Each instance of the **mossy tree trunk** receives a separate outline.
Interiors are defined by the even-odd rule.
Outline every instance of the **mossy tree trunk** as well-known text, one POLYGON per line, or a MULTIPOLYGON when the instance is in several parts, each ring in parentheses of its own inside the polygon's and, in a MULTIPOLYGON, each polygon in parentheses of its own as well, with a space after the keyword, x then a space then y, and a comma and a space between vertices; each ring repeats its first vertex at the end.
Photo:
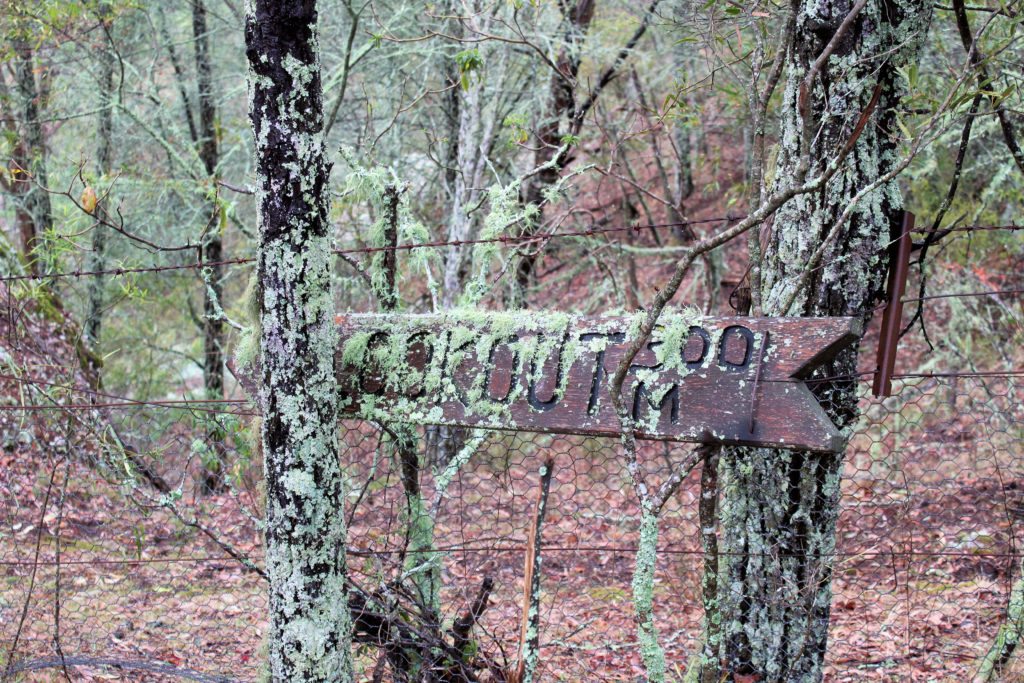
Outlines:
POLYGON ((250 0, 245 33, 250 73, 250 121, 254 132, 261 233, 258 261, 262 373, 259 390, 266 483, 266 570, 270 581, 269 674, 277 681, 352 681, 351 628, 346 581, 344 499, 339 457, 334 358, 337 343, 330 284, 330 250, 328 214, 329 169, 323 137, 323 102, 315 0, 250 0))
MULTIPOLYGON (((801 156, 806 154, 810 163, 807 177, 815 177, 848 146, 865 112, 871 112, 841 169, 821 191, 796 197, 779 209, 763 257, 762 298, 764 315, 857 316, 866 321, 883 288, 891 223, 901 220, 902 199, 894 181, 866 194, 823 253, 822 266, 805 275, 807 264, 856 194, 891 169, 899 158, 897 117, 904 85, 897 71, 915 58, 930 21, 931 4, 920 0, 869 0, 839 40, 818 74, 802 88, 813 65, 835 36, 856 3, 849 0, 801 0, 796 3, 796 30, 788 51, 776 185, 798 181, 801 156)), ((776 450, 731 448, 723 450, 720 463, 720 570, 718 599, 723 619, 723 640, 720 655, 726 681, 753 676, 762 683, 822 680, 832 596, 831 585, 843 455, 776 450)), ((857 418, 856 382, 851 378, 818 383, 816 391, 837 424, 849 428, 857 418)), ((849 349, 819 373, 822 377, 850 376, 857 371, 856 349, 849 349)))

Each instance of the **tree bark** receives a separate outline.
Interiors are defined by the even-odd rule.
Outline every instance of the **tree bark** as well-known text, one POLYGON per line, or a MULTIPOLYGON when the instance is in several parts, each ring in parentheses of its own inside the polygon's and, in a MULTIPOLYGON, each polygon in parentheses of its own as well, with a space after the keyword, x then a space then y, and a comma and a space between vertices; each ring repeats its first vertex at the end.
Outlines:
POLYGON ((36 62, 30 38, 20 37, 13 41, 15 78, 22 106, 23 125, 22 140, 16 145, 13 157, 22 172, 16 177, 20 184, 22 200, 16 211, 22 254, 30 273, 41 274, 39 247, 41 238, 52 227, 52 211, 50 197, 48 193, 47 154, 40 114, 43 91, 36 78, 36 62))
POLYGON ((254 134, 261 231, 257 267, 260 286, 261 378, 259 391, 266 484, 266 569, 270 582, 269 673, 276 681, 352 681, 351 627, 346 580, 344 497, 339 455, 334 360, 337 342, 332 303, 328 202, 329 167, 323 137, 323 103, 315 0, 250 0, 245 32, 250 74, 250 121, 254 134))
MULTIPOLYGON (((105 277, 102 271, 106 269, 106 226, 97 223, 93 229, 89 268, 95 273, 90 280, 88 294, 88 311, 83 331, 86 345, 94 352, 101 356, 100 344, 104 301, 105 277)), ((109 45, 105 45, 98 50, 98 58, 100 62, 100 88, 103 106, 99 114, 98 124, 97 169, 105 178, 110 176, 112 168, 112 143, 114 92, 114 78, 115 58, 109 45)), ((108 28, 112 18, 112 6, 106 2, 101 4, 99 10, 100 18, 108 28)))
MULTIPOLYGON (((811 273, 802 290, 793 298, 807 264, 855 193, 889 170, 898 158, 895 119, 903 90, 897 70, 915 58, 930 21, 931 5, 923 0, 870 0, 838 42, 839 46, 804 90, 806 76, 856 4, 849 0, 801 0, 796 3, 796 28, 787 55, 787 85, 783 103, 777 186, 798 181, 801 155, 810 155, 809 177, 814 177, 846 147, 863 113, 878 96, 870 122, 863 128, 841 170, 820 192, 799 196, 779 209, 763 258, 762 301, 765 315, 856 316, 867 322, 884 285, 890 224, 901 219, 902 200, 895 181, 866 195, 824 253, 823 266, 811 273), (791 298, 795 304, 787 311, 782 309, 791 298)), ((720 464, 720 554, 719 601, 723 616, 722 661, 727 680, 810 682, 822 679, 831 604, 832 557, 835 547, 843 455, 779 450, 724 448, 720 464)), ((819 372, 821 377, 848 377, 818 383, 816 392, 836 424, 847 428, 856 421, 856 348, 846 351, 819 372)))
MULTIPOLYGON (((205 398, 214 400, 223 399, 224 383, 224 324, 221 303, 223 291, 223 265, 218 265, 222 260, 222 240, 216 198, 211 199, 209 225, 202 241, 202 262, 212 264, 204 267, 203 361, 205 398)), ((213 183, 219 158, 215 123, 216 113, 213 97, 212 68, 204 0, 192 0, 193 31, 198 97, 198 152, 208 178, 213 183)), ((214 419, 206 432, 212 455, 205 464, 202 488, 206 494, 223 489, 223 468, 227 453, 224 442, 227 435, 214 419)), ((211 198, 216 196, 211 187, 211 198)))
MULTIPOLYGON (((564 152, 555 163, 551 164, 561 145, 563 120, 573 121, 576 111, 576 87, 582 56, 582 50, 590 24, 593 18, 596 0, 578 0, 562 8, 565 25, 564 44, 558 55, 555 64, 558 73, 552 74, 549 86, 548 105, 542 122, 537 132, 537 148, 534 154, 533 168, 545 167, 529 181, 523 192, 523 203, 539 206, 543 200, 544 190, 556 184, 563 169, 569 158, 568 151, 564 152)), ((529 252, 517 262, 513 307, 524 308, 528 306, 527 293, 536 267, 537 255, 529 252)))

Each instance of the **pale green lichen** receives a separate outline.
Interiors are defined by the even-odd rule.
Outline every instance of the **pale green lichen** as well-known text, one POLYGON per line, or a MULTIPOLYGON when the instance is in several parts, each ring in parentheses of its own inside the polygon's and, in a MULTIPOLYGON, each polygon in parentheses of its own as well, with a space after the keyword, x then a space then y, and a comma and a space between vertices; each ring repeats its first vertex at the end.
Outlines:
MULTIPOLYGON (((391 396, 375 396, 355 391, 346 395, 344 407, 361 416, 394 424, 440 423, 444 418, 440 404, 461 404, 462 419, 477 418, 476 424, 509 428, 516 426, 508 407, 513 401, 524 401, 532 383, 540 400, 562 401, 577 368, 588 378, 596 371, 597 356, 612 344, 612 335, 622 333, 620 320, 584 320, 569 315, 518 312, 495 314, 471 310, 456 310, 433 316, 352 316, 352 331, 342 346, 342 363, 350 376, 382 382, 391 396), (460 367, 477 368, 499 347, 515 358, 508 404, 489 397, 486 375, 474 369, 461 379, 456 378, 460 367), (414 368, 409 358, 413 340, 432 350, 426 367, 414 368)), ((691 373, 707 374, 713 364, 720 364, 725 323, 706 325, 696 311, 667 312, 645 347, 643 360, 634 370, 625 390, 643 383, 650 387, 641 398, 640 426, 654 433, 664 416, 674 383, 691 373), (699 335, 699 357, 686 353, 688 344, 699 335)), ((633 588, 644 661, 653 681, 665 680, 665 663, 654 623, 653 606, 654 569, 657 552, 657 512, 645 501, 633 588)), ((440 553, 432 553, 434 528, 431 513, 419 498, 409 497, 407 518, 409 546, 404 578, 413 582, 426 605, 434 607, 439 583, 440 553)), ((477 448, 476 436, 446 467, 434 474, 439 500, 454 476, 477 448)), ((756 332, 746 353, 753 361, 765 338, 756 332)), ((643 317, 635 316, 631 330, 635 336, 643 317)), ((753 380, 753 362, 742 377, 753 380)), ((574 388, 589 396, 590 385, 574 388)))
MULTIPOLYGON (((272 205, 271 192, 287 192, 306 203, 302 210, 261 218, 275 224, 264 232, 259 258, 262 279, 260 332, 262 443, 267 481, 265 566, 270 585, 270 630, 267 653, 269 673, 276 680, 353 681, 351 629, 344 553, 337 553, 346 544, 343 481, 337 450, 337 409, 334 367, 337 332, 333 317, 330 244, 323 219, 326 209, 324 142, 316 125, 308 125, 320 93, 314 92, 320 67, 314 39, 310 61, 301 61, 289 53, 281 64, 291 83, 281 84, 258 78, 250 79, 251 109, 259 168, 259 203, 261 210, 272 205), (289 149, 273 151, 296 160, 289 181, 266 177, 262 164, 268 160, 269 128, 277 128, 289 149)), ((253 69, 272 60, 254 50, 250 54, 253 69)), ((247 11, 247 22, 255 21, 252 6, 247 11)))
MULTIPOLYGON (((842 457, 792 453, 782 450, 729 448, 723 453, 720 483, 721 576, 718 607, 722 610, 724 635, 722 654, 726 667, 753 672, 765 683, 821 681, 830 600, 829 559, 834 548, 842 457)), ((885 128, 872 121, 865 127, 841 170, 819 191, 793 198, 775 214, 772 238, 763 258, 762 300, 765 313, 815 315, 862 314, 885 274, 879 255, 886 253, 890 215, 902 204, 896 181, 862 196, 836 239, 827 247, 809 284, 801 284, 810 259, 858 191, 886 173, 900 152, 885 128)), ((871 97, 874 83, 882 87, 876 112, 899 112, 902 87, 895 71, 914 57, 932 11, 930 3, 899 1, 886 5, 869 3, 858 18, 853 39, 831 56, 810 92, 800 92, 805 73, 817 55, 813 41, 797 43, 787 59, 788 72, 780 122, 776 191, 819 175, 836 157, 834 151, 845 142, 871 97), (808 135, 797 103, 810 103, 808 135), (806 174, 800 172, 805 152, 811 162, 806 174), (818 83, 829 83, 827 93, 818 83)), ((813 27, 838 26, 837 5, 802 1, 796 5, 797 33, 811 37, 813 27)), ((857 370, 851 354, 829 370, 838 375, 857 370)), ((829 399, 855 413, 855 397, 839 394, 829 399)))
MULTIPOLYGON (((370 247, 388 247, 387 231, 394 227, 396 244, 401 245, 429 242, 430 233, 424 224, 414 218, 404 189, 405 185, 395 170, 390 167, 372 166, 367 167, 358 161, 353 150, 345 145, 338 150, 342 160, 350 170, 345 180, 347 201, 369 201, 374 211, 374 219, 368 232, 368 242, 370 247)), ((408 261, 410 267, 397 269, 395 276, 398 281, 422 272, 427 276, 429 286, 436 300, 437 288, 432 275, 432 268, 439 266, 439 257, 436 249, 414 249, 398 253, 408 261)), ((387 296, 385 252, 378 251, 371 254, 368 269, 374 291, 380 296, 387 296)))
POLYGON ((981 662, 977 667, 977 673, 974 679, 975 683, 987 683, 998 678, 1011 662, 1022 638, 1022 629, 1024 629, 1024 559, 1019 564, 1021 573, 1012 586, 1004 620, 981 662))
MULTIPOLYGON (((513 428, 518 425, 512 409, 530 399, 535 411, 561 404, 572 380, 576 395, 591 396, 590 380, 598 371, 596 364, 619 325, 611 320, 585 320, 559 313, 486 313, 462 309, 431 316, 393 317, 360 316, 358 328, 351 332, 342 347, 341 357, 345 372, 354 377, 378 378, 385 385, 379 390, 349 392, 341 408, 369 419, 421 423, 442 404, 460 404, 461 420, 482 426, 513 428), (514 366, 501 371, 513 374, 506 396, 492 396, 488 373, 480 372, 499 350, 514 366), (409 360, 414 343, 429 351, 429 362, 423 367, 414 367, 409 360)), ((639 429, 648 434, 658 433, 661 422, 668 419, 670 402, 675 413, 678 407, 680 382, 692 373, 705 374, 712 363, 720 363, 720 347, 724 328, 721 324, 702 329, 697 311, 673 312, 663 315, 663 324, 656 329, 646 347, 656 360, 632 367, 625 391, 641 392, 633 399, 638 406, 639 429), (687 343, 698 338, 700 357, 687 357, 687 343), (696 328, 705 336, 697 338, 696 328)), ((763 337, 755 334, 748 355, 753 362, 763 337)), ((595 419, 597 410, 580 421, 579 428, 584 429, 595 419)), ((752 361, 744 371, 753 379, 754 365, 752 361)), ((608 379, 607 367, 600 370, 600 377, 608 379)), ((692 438, 701 436, 695 427, 692 438)))
POLYGON ((632 582, 632 591, 635 617, 637 622, 641 657, 646 670, 648 683, 665 683, 666 667, 665 653, 658 641, 658 633, 654 620, 654 590, 658 534, 658 514, 647 502, 642 502, 638 546, 635 558, 635 567, 632 582))
POLYGON ((372 331, 354 332, 342 346, 342 363, 357 370, 371 368, 382 377, 388 390, 397 396, 385 410, 372 396, 351 397, 362 416, 372 419, 394 419, 401 415, 423 417, 426 410, 432 410, 438 403, 458 401, 465 404, 465 414, 485 419, 485 423, 497 425, 509 417, 509 404, 523 397, 528 385, 542 382, 544 368, 554 363, 561 381, 554 384, 552 391, 556 401, 565 393, 568 374, 567 369, 578 357, 580 345, 577 339, 565 338, 571 318, 562 314, 483 314, 479 312, 458 310, 425 319, 379 318, 372 331), (506 346, 517 358, 514 373, 526 375, 527 382, 515 382, 506 401, 497 401, 488 397, 483 374, 476 374, 468 386, 460 388, 454 378, 463 362, 471 358, 486 359, 499 346, 506 346), (423 338, 423 328, 428 323, 440 332, 427 335, 426 339, 432 350, 430 364, 424 368, 415 368, 408 361, 411 343, 423 338), (513 341, 511 330, 537 331, 513 341), (371 339, 386 340, 371 348, 371 339))
POLYGON ((258 279, 254 270, 250 275, 243 298, 244 304, 244 322, 246 326, 240 337, 235 349, 235 361, 238 368, 249 377, 255 378, 256 369, 259 365, 260 341, 259 329, 260 311, 260 289, 258 279))
MULTIPOLYGON (((488 188, 488 199, 490 210, 484 219, 484 225, 477 239, 484 240, 492 240, 506 233, 512 226, 522 223, 529 223, 538 212, 538 208, 532 205, 523 206, 520 200, 520 180, 504 185, 497 183, 488 188)), ((476 271, 465 287, 458 304, 460 308, 475 308, 490 289, 489 277, 495 260, 500 253, 501 245, 496 241, 483 241, 474 245, 472 262, 476 265, 476 271)))
POLYGON ((487 432, 480 430, 475 430, 473 434, 441 472, 435 474, 435 511, 439 510, 441 499, 447 495, 447 490, 450 483, 487 437, 487 432))

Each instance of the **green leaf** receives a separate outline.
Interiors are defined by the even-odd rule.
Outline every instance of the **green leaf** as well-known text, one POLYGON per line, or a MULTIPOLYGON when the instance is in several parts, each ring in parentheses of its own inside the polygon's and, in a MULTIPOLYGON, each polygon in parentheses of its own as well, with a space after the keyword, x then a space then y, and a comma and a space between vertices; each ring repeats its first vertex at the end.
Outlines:
POLYGON ((456 54, 456 62, 459 68, 461 85, 464 90, 468 90, 470 83, 469 73, 479 70, 484 66, 483 58, 478 49, 474 48, 462 51, 456 54))
POLYGON ((456 54, 456 61, 461 75, 465 73, 481 69, 484 63, 483 59, 478 49, 475 48, 462 51, 456 54))

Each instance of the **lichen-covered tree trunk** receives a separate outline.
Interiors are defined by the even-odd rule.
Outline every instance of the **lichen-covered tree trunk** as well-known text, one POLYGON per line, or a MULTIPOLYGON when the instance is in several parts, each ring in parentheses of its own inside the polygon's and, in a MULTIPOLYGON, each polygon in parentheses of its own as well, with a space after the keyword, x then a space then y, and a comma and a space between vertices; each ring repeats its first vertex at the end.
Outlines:
POLYGON ((342 474, 339 463, 334 358, 337 343, 330 284, 330 246, 328 230, 328 165, 323 137, 323 103, 315 0, 250 0, 246 21, 246 42, 250 73, 250 121, 254 132, 261 232, 258 260, 262 373, 259 390, 266 483, 266 570, 270 581, 269 674, 277 681, 352 681, 351 628, 346 580, 344 504, 342 474))
MULTIPOLYGON (((890 170, 899 157, 897 117, 903 92, 898 69, 915 58, 930 21, 931 4, 920 0, 869 0, 837 43, 837 48, 802 94, 807 74, 856 4, 851 0, 799 0, 796 7, 796 31, 789 47, 776 185, 798 181, 801 153, 808 153, 810 178, 840 157, 854 135, 863 112, 872 111, 839 171, 821 191, 796 197, 778 211, 763 258, 762 301, 765 315, 856 316, 866 320, 884 285, 891 223, 899 220, 903 201, 894 181, 866 194, 825 250, 821 265, 805 276, 807 265, 855 194, 890 170)), ((720 554, 719 605, 723 618, 722 664, 727 681, 750 675, 762 683, 819 681, 822 677, 831 605, 831 565, 835 544, 843 454, 824 454, 779 450, 725 448, 720 461, 720 554)), ((821 377, 849 377, 818 383, 816 391, 837 424, 849 428, 856 420, 856 349, 850 349, 820 371, 821 377)))
POLYGON ((1024 629, 1024 561, 1018 564, 1023 574, 1013 583, 1006 610, 1006 615, 979 666, 973 679, 973 683, 987 683, 999 679, 1016 652, 1024 629))

